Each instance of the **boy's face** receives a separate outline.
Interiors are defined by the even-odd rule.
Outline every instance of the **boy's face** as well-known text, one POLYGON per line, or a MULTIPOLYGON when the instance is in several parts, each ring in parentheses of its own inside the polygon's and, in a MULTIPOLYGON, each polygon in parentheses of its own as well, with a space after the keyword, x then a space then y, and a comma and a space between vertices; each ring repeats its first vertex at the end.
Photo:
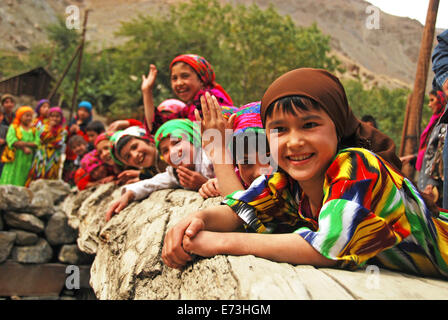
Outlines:
POLYGON ((128 165, 137 168, 149 168, 154 164, 156 152, 155 147, 138 138, 133 138, 121 149, 120 153, 120 157, 123 162, 128 165))
POLYGON ((72 146, 72 150, 77 156, 82 157, 87 151, 87 143, 79 143, 72 146))
POLYGON ((12 113, 15 106, 15 104, 14 100, 13 100, 9 98, 5 99, 2 105, 4 109, 5 113, 9 114, 12 113))
POLYGON ((176 168, 181 165, 193 171, 195 167, 194 160, 194 156, 195 152, 194 147, 187 139, 180 139, 172 136, 164 138, 160 143, 159 146, 161 154, 166 162, 172 167, 176 168))
POLYGON ((114 162, 112 158, 110 153, 110 149, 112 146, 112 145, 111 141, 107 140, 102 140, 97 144, 96 149, 98 153, 100 159, 105 163, 110 165, 114 165, 114 162))
POLYGON ((88 137, 89 142, 92 144, 94 144, 95 141, 98 136, 98 134, 94 131, 86 131, 86 133, 88 137))
POLYGON ((308 186, 316 188, 322 188, 322 184, 324 180, 325 173, 337 152, 338 140, 335 126, 332 120, 325 111, 321 109, 317 110, 311 109, 308 111, 296 109, 297 115, 278 111, 266 119, 266 131, 268 133, 268 138, 270 146, 277 144, 278 148, 271 148, 271 154, 274 159, 278 159, 278 165, 284 170, 303 187, 308 186), (277 132, 271 132, 271 130, 277 130, 277 132))
POLYGON ((107 177, 108 171, 107 173, 107 169, 104 165, 100 165, 92 171, 91 170, 90 176, 92 181, 97 181, 106 177, 107 177))
POLYGON ((86 108, 82 107, 78 109, 77 114, 79 119, 85 121, 83 120, 87 120, 90 116, 90 113, 89 112, 86 108))
POLYGON ((198 91, 202 89, 203 85, 196 72, 188 65, 184 63, 180 62, 174 65, 171 70, 171 85, 173 91, 179 99, 185 102, 189 102, 193 100, 198 91))

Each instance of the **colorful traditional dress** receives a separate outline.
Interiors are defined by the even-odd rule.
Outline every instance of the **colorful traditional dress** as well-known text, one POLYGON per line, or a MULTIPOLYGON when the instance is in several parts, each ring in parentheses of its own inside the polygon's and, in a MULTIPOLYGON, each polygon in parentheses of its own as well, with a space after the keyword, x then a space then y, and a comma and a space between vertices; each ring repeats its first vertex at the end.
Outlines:
POLYGON ((245 191, 238 191, 226 197, 225 201, 243 220, 247 229, 262 233, 296 232, 326 258, 340 261, 338 266, 344 268, 356 268, 368 263, 416 274, 448 278, 448 214, 443 212, 433 215, 412 183, 381 158, 368 150, 360 148, 341 149, 327 171, 323 188, 324 194, 322 206, 317 217, 313 217, 307 199, 296 182, 287 175, 279 172, 269 176, 261 176, 245 191))
POLYGON ((43 129, 40 133, 40 145, 36 152, 26 183, 26 187, 33 181, 39 179, 58 179, 62 159, 61 156, 65 150, 65 144, 67 136, 67 131, 64 126, 60 126, 56 129, 52 129, 47 122, 43 127, 43 129))
MULTIPOLYGON (((23 150, 19 149, 16 149, 15 154, 15 160, 12 162, 6 163, 5 162, 0 180, 0 185, 10 185, 25 186, 26 180, 34 158, 34 151, 30 154, 25 154, 23 150)), ((34 143, 39 146, 40 142, 38 131, 34 128, 26 130, 21 126, 16 124, 11 124, 8 130, 6 140, 8 147, 11 148, 14 143, 18 141, 29 142, 34 143)))

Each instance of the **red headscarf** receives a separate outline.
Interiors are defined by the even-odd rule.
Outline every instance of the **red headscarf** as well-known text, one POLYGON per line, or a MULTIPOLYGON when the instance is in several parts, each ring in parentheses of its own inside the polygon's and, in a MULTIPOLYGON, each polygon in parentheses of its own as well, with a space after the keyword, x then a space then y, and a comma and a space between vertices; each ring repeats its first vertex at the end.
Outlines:
POLYGON ((171 63, 169 68, 171 73, 173 65, 178 62, 183 62, 187 64, 195 70, 199 77, 206 87, 214 88, 222 92, 229 102, 233 105, 232 99, 227 93, 219 84, 215 82, 215 74, 213 68, 209 62, 204 58, 198 55, 192 54, 184 54, 176 57, 171 63))

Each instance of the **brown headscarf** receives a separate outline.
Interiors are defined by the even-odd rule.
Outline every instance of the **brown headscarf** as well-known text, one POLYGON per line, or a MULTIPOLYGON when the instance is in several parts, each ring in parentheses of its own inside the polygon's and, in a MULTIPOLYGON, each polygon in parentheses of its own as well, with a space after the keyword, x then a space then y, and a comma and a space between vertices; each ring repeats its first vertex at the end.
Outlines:
POLYGON ((302 96, 318 102, 334 122, 341 145, 348 147, 360 147, 368 149, 379 155, 384 159, 397 168, 401 169, 401 162, 395 153, 395 145, 392 139, 378 130, 363 122, 356 118, 348 104, 348 101, 343 87, 338 78, 327 71, 322 69, 300 68, 288 72, 281 76, 272 83, 267 90, 264 95, 261 102, 261 119, 265 127, 266 110, 272 103, 281 98, 288 96, 302 96))

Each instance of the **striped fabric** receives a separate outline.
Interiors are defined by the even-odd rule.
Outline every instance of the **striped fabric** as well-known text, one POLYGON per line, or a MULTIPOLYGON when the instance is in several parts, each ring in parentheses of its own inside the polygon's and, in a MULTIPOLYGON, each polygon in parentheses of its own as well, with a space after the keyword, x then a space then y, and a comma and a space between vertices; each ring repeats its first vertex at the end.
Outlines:
POLYGON ((279 232, 286 229, 278 227, 286 224, 324 256, 330 259, 339 260, 339 267, 350 269, 373 263, 384 267, 416 274, 448 278, 448 214, 442 212, 436 217, 427 208, 421 196, 411 182, 376 155, 367 150, 359 148, 348 148, 340 151, 327 171, 324 186, 324 198, 317 220, 313 220, 307 205, 307 200, 300 191, 297 184, 283 173, 276 173, 271 176, 262 176, 255 181, 248 190, 235 192, 227 197, 224 202, 233 208, 236 213, 245 221, 247 228, 259 232, 279 232))

